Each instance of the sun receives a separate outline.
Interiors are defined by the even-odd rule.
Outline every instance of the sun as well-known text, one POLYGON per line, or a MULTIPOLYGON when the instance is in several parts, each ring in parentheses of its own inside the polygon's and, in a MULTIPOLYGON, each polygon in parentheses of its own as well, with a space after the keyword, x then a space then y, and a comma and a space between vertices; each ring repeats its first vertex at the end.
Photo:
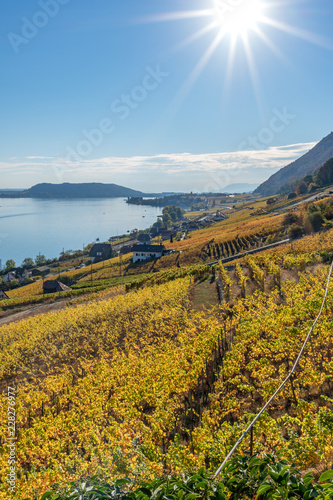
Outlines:
POLYGON ((235 37, 247 35, 248 32, 257 28, 263 16, 263 6, 261 0, 214 0, 215 12, 215 24, 220 27, 222 32, 225 34, 227 33, 235 37))
POLYGON ((293 36, 332 51, 332 40, 324 38, 293 25, 285 23, 281 18, 281 14, 285 13, 290 3, 306 3, 310 0, 245 0, 197 0, 203 4, 201 9, 182 10, 153 14, 137 19, 137 23, 156 23, 195 20, 202 19, 202 26, 165 52, 164 56, 169 57, 210 34, 211 39, 175 96, 168 112, 170 117, 174 117, 214 54, 219 52, 223 57, 218 60, 224 67, 224 86, 227 93, 230 89, 234 67, 241 61, 241 65, 246 61, 259 109, 261 109, 261 103, 260 80, 256 65, 256 55, 260 49, 260 41, 262 47, 269 50, 286 65, 292 64, 286 56, 274 42, 270 32, 279 31, 286 35, 293 36))

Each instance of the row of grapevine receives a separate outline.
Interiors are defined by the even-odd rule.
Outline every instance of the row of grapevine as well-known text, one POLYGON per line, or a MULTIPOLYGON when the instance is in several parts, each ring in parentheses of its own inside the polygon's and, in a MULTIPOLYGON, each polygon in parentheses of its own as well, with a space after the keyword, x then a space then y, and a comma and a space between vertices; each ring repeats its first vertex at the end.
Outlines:
POLYGON ((263 291, 264 291, 265 283, 265 274, 263 269, 257 264, 253 258, 253 257, 246 256, 244 259, 248 268, 250 269, 252 279, 260 286, 263 291))
POLYGON ((231 288, 233 283, 230 277, 228 272, 225 268, 220 261, 218 265, 218 275, 221 280, 224 296, 226 300, 230 300, 231 294, 231 288))
POLYGON ((244 298, 246 297, 246 284, 248 280, 248 278, 244 275, 243 270, 240 264, 238 263, 236 263, 235 269, 235 273, 237 281, 237 283, 241 290, 241 297, 244 298))
POLYGON ((264 245, 267 238, 258 235, 252 234, 254 235, 243 236, 239 236, 232 240, 221 242, 216 242, 213 240, 206 244, 202 251, 203 255, 207 257, 212 260, 217 260, 233 256, 251 249, 259 247, 264 245))
POLYGON ((138 276, 129 283, 126 284, 126 290, 138 289, 145 285, 150 286, 157 285, 165 283, 190 276, 197 277, 201 277, 210 272, 210 268, 206 265, 196 265, 180 268, 173 268, 166 271, 161 271, 157 273, 152 273, 138 276))

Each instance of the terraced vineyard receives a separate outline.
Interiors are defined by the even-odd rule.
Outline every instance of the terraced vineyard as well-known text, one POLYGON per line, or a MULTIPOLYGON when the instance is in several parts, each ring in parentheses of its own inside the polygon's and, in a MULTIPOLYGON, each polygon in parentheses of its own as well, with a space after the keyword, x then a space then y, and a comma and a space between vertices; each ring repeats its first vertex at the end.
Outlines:
MULTIPOLYGON (((19 482, 21 497, 37 488, 44 488, 51 482, 70 475, 92 472, 96 466, 101 471, 113 471, 115 475, 126 470, 138 470, 145 464, 148 473, 163 469, 163 443, 174 429, 178 414, 182 409, 184 396, 196 382, 219 335, 218 321, 213 318, 208 319, 199 314, 190 317, 188 309, 189 301, 190 277, 157 287, 147 288, 136 293, 60 313, 51 314, 12 325, 1 329, 1 378, 3 387, 14 382, 18 385, 17 421, 19 437, 18 463, 21 474, 19 482)), ((3 395, 1 419, 5 419, 7 409, 3 395)), ((7 462, 3 453, 2 474, 6 472, 7 462)))
POLYGON ((202 249, 202 253, 211 260, 215 260, 227 258, 252 249, 257 248, 264 246, 267 241, 267 236, 252 234, 254 235, 244 236, 238 237, 232 240, 220 242, 215 242, 215 239, 210 242, 202 249))
MULTIPOLYGON (((333 229, 237 261, 210 267, 204 264, 168 268, 155 273, 120 276, 109 276, 101 265, 97 270, 98 278, 92 287, 89 280, 78 280, 73 294, 86 293, 73 298, 74 306, 60 312, 41 315, 0 328, 1 423, 7 421, 7 386, 16 388, 17 490, 11 497, 20 500, 42 494, 54 483, 97 474, 115 479, 127 476, 132 479, 151 480, 169 472, 197 471, 203 467, 210 473, 217 468, 254 415, 274 392, 288 372, 320 307, 333 249, 333 229), (221 306, 192 309, 191 297, 200 280, 222 280, 221 306), (114 290, 112 298, 104 298, 114 290)), ((254 427, 253 443, 245 439, 238 450, 246 458, 251 451, 260 457, 268 453, 295 465, 302 471, 312 469, 317 477, 331 466, 333 459, 333 380, 332 337, 333 287, 330 283, 326 307, 294 377, 254 427)), ((8 470, 8 451, 5 438, 1 438, 0 469, 3 478, 8 470)), ((0 486, 0 499, 9 499, 7 486, 4 481, 0 486)), ((9 299, 15 301, 38 300, 38 295, 9 299)), ((234 497, 225 488, 222 492, 226 499, 234 497)))
MULTIPOLYGON (((224 458, 236 438, 246 426, 251 416, 269 399, 288 372, 295 360, 306 334, 320 307, 327 271, 326 267, 314 274, 302 273, 298 284, 287 282, 281 285, 282 303, 278 288, 268 294, 258 291, 248 298, 239 300, 235 306, 226 309, 223 329, 226 335, 232 335, 233 341, 232 348, 225 358, 218 380, 210 397, 210 408, 203 414, 201 426, 197 428, 193 438, 193 449, 197 455, 208 454, 208 459, 216 464, 224 458)), ((333 288, 331 284, 327 307, 311 343, 293 381, 277 399, 272 407, 255 427, 254 453, 274 452, 303 468, 308 468, 322 462, 330 468, 333 454, 332 427, 333 418, 332 405, 332 328, 333 288)), ((243 453, 249 450, 250 442, 243 442, 242 447, 243 453)))

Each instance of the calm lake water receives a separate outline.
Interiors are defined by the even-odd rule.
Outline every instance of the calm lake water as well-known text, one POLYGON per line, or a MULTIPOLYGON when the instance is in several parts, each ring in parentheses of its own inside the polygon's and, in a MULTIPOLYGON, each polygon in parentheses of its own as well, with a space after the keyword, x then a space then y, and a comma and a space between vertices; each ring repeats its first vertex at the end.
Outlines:
POLYGON ((0 257, 3 268, 7 259, 13 259, 18 267, 26 257, 34 258, 40 253, 49 258, 59 257, 61 251, 82 249, 83 245, 93 242, 98 238, 102 241, 106 241, 109 237, 124 234, 134 229, 144 229, 151 226, 157 219, 157 215, 161 214, 162 208, 144 206, 128 205, 123 198, 103 199, 57 200, 22 199, 12 199, 0 198, 0 257))

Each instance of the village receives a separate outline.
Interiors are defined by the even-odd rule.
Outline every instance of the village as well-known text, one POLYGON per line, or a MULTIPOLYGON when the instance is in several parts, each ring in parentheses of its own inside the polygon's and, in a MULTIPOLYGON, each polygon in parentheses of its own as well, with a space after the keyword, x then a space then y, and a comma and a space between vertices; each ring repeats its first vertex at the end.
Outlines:
MULTIPOLYGON (((120 237, 111 237, 108 242, 97 242, 90 245, 89 253, 82 256, 80 263, 75 267, 68 267, 54 273, 54 268, 58 265, 58 261, 30 268, 25 266, 8 268, 7 264, 4 271, 0 272, 0 300, 8 299, 6 292, 14 288, 25 286, 35 281, 43 280, 43 294, 67 292, 72 289, 62 281, 61 274, 77 269, 84 268, 96 263, 106 261, 117 255, 121 257, 133 252, 133 265, 140 262, 156 259, 174 253, 174 249, 165 247, 163 242, 168 241, 172 242, 186 239, 190 232, 208 227, 215 223, 225 220, 227 216, 219 210, 212 213, 205 212, 190 219, 183 217, 166 227, 162 224, 155 224, 147 230, 138 232, 134 230, 135 238, 131 234, 125 242, 117 243, 120 237)), ((68 266, 72 265, 69 260, 68 266)))

